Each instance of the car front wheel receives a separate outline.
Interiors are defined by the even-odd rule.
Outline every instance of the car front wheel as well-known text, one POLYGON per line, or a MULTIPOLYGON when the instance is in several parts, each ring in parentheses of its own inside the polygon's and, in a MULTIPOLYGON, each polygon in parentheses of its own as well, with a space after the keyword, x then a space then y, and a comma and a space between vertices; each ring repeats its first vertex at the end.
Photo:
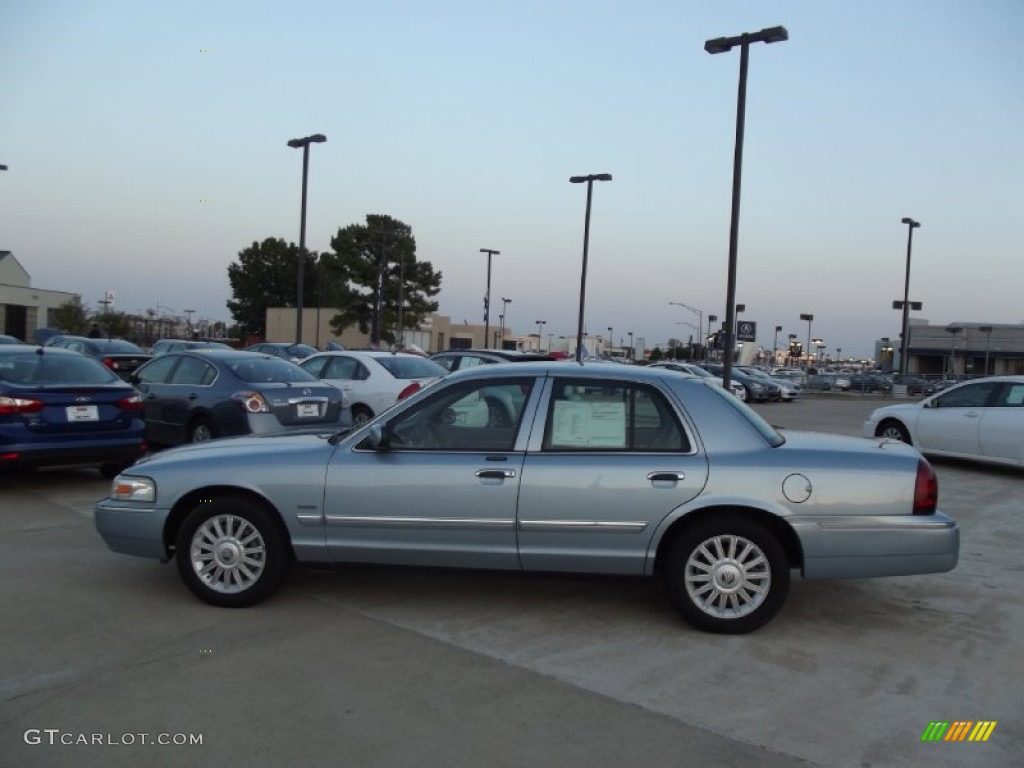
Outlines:
POLYGON ((685 620, 700 630, 722 634, 740 634, 753 631, 771 620, 781 608, 788 594, 790 566, 782 546, 772 533, 756 521, 737 516, 724 516, 700 521, 684 530, 670 546, 665 571, 666 579, 671 598, 685 620))
POLYGON ((899 422, 894 420, 883 421, 876 429, 876 436, 900 441, 908 444, 912 444, 910 436, 905 426, 899 422))
POLYGON ((291 553, 285 535, 271 513, 255 502, 238 496, 222 495, 201 501, 186 518, 176 538, 176 564, 183 581, 196 596, 208 603, 223 607, 246 607, 261 602, 280 586, 287 574, 291 561, 291 553))

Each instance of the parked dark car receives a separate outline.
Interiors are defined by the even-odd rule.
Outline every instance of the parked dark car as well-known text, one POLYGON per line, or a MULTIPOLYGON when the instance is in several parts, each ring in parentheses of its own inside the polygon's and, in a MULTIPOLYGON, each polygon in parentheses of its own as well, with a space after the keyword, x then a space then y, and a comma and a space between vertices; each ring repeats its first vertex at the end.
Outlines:
POLYGON ((338 429, 351 423, 351 413, 340 390, 320 381, 293 363, 272 356, 235 350, 170 353, 157 357, 137 370, 132 379, 142 394, 145 407, 147 440, 157 444, 174 445, 247 434, 266 434, 305 428, 338 429))
POLYGON ((0 334, 0 345, 19 345, 25 343, 16 337, 4 334, 0 334))
POLYGON ((233 348, 228 345, 215 341, 201 340, 160 339, 153 344, 150 350, 151 356, 156 357, 173 352, 177 352, 185 350, 202 350, 206 349, 229 350, 233 348))
MULTIPOLYGON (((780 400, 782 396, 782 391, 780 386, 770 381, 759 379, 744 373, 733 366, 731 373, 731 380, 741 383, 746 388, 746 402, 760 402, 780 400)), ((719 377, 724 375, 724 365, 707 363, 700 366, 719 377)))
POLYGON ((850 376, 850 390, 857 392, 889 392, 892 388, 892 382, 891 378, 883 374, 877 373, 861 373, 850 376))
POLYGON ((452 349, 432 355, 430 358, 450 371, 463 370, 478 365, 492 364, 510 362, 522 362, 553 361, 559 359, 553 355, 545 353, 536 353, 507 350, 452 349))
POLYGON ((0 467, 34 467, 64 465, 98 466, 105 476, 111 477, 145 453, 143 407, 139 393, 96 360, 68 350, 24 345, 0 345, 0 467))
POLYGON ((262 342, 246 347, 245 351, 272 355, 296 363, 318 352, 316 348, 307 344, 282 342, 262 342))
POLYGON ((152 358, 142 348, 130 342, 120 339, 104 339, 65 335, 60 335, 47 341, 46 347, 66 348, 96 359, 127 382, 135 370, 152 358))

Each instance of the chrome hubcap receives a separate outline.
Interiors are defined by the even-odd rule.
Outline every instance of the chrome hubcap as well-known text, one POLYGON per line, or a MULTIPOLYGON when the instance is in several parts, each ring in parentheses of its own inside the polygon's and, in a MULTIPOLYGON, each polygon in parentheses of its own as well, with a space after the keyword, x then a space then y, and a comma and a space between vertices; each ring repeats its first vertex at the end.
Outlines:
POLYGON ((899 429, 890 426, 885 428, 882 433, 882 437, 902 441, 902 435, 899 429))
POLYGON ((204 424, 200 424, 193 429, 192 442, 200 442, 209 441, 212 437, 211 429, 204 424))
POLYGON ((685 587, 693 603, 703 612, 717 618, 732 619, 746 616, 758 608, 767 597, 771 583, 770 565, 763 552, 752 542, 742 537, 733 535, 719 535, 706 540, 694 549, 687 561, 685 571, 685 587))
POLYGON ((196 574, 205 585, 215 591, 227 594, 242 592, 251 587, 259 579, 266 565, 266 549, 264 540, 257 528, 246 519, 233 515, 225 514, 209 518, 197 529, 192 539, 190 553, 192 564, 196 574))

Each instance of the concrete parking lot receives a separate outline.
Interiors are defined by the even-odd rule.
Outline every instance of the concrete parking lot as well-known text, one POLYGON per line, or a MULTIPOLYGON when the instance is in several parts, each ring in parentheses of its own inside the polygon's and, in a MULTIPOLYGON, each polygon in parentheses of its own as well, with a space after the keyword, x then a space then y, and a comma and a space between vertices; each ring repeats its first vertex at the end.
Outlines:
MULTIPOLYGON (((696 632, 678 618, 659 585, 651 581, 350 567, 331 572, 296 571, 279 594, 258 608, 236 611, 206 607, 184 589, 173 567, 110 553, 92 528, 92 504, 108 487, 94 470, 59 470, 0 480, 0 766, 272 765, 329 766, 1024 766, 1024 652, 1024 598, 1019 587, 1024 571, 1024 473, 937 461, 941 507, 962 524, 961 564, 951 573, 875 580, 794 583, 787 605, 772 623, 751 635, 724 638, 696 632), (920 741, 930 721, 998 721, 986 743, 920 741)), ((756 407, 778 427, 859 435, 861 423, 881 397, 813 398, 756 407)))

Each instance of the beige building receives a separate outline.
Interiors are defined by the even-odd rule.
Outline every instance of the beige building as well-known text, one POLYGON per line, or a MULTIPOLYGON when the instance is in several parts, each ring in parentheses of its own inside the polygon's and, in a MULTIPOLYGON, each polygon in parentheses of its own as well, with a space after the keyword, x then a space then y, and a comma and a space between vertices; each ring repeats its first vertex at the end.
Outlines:
POLYGON ((70 292, 32 288, 30 275, 10 251, 0 251, 0 334, 11 335, 31 343, 35 329, 49 326, 49 313, 68 301, 73 299, 78 295, 70 292))
MULTIPOLYGON (((434 314, 429 316, 415 329, 407 328, 403 334, 406 345, 415 345, 429 353, 433 353, 452 348, 480 348, 493 345, 484 345, 485 326, 465 323, 453 323, 449 316, 434 314)), ((313 308, 303 309, 302 342, 323 350, 331 340, 349 349, 367 348, 370 344, 369 335, 361 333, 356 326, 348 327, 339 338, 330 328, 330 321, 340 310, 332 308, 313 308)), ((292 341, 296 339, 297 310, 293 308, 268 308, 266 319, 266 340, 274 342, 292 341)), ((499 342, 500 327, 492 325, 490 330, 495 342, 499 342)), ((506 328, 505 341, 512 344, 514 338, 506 328)))

